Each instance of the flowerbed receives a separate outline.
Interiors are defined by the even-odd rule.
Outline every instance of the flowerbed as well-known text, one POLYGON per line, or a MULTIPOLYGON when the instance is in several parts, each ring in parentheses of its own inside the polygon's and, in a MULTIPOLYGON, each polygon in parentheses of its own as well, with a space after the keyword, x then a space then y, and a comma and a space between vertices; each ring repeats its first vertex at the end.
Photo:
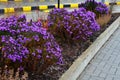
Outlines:
POLYGON ((30 22, 26 22, 26 18, 25 15, 23 15, 19 17, 13 16, 10 17, 5 19, 0 19, 0 38, 1 44, 0 42, 1 48, 0 59, 1 77, 4 76, 9 77, 10 71, 11 70, 13 70, 13 77, 17 76, 16 75, 16 72, 19 72, 19 77, 21 78, 25 71, 27 72, 29 77, 31 77, 32 74, 42 74, 43 71, 49 66, 55 63, 57 64, 61 64, 62 62, 62 57, 61 50, 59 46, 56 42, 53 36, 53 35, 46 31, 47 30, 43 28, 41 22, 32 22, 32 19, 30 22))
MULTIPOLYGON (((57 80, 62 74, 64 72, 68 69, 74 60, 95 40, 97 36, 105 30, 106 26, 102 27, 99 26, 104 24, 102 23, 104 22, 100 23, 100 19, 102 15, 109 15, 108 10, 106 6, 101 3, 99 3, 95 2, 94 4, 98 5, 100 5, 101 12, 99 12, 95 13, 96 9, 95 7, 100 7, 95 5, 93 9, 92 7, 93 12, 89 11, 89 9, 81 8, 77 10, 70 12, 64 9, 54 9, 49 13, 47 21, 41 21, 43 20, 26 22, 26 18, 24 15, 19 17, 13 16, 4 19, 4 18, 0 19, 0 41, 1 41, 0 45, 1 49, 0 60, 0 71, 1 75, 0 76, 2 80, 11 78, 12 79, 23 79, 24 76, 25 79, 32 80, 57 80), (26 79, 25 76, 26 75, 28 75, 26 79), (11 76, 11 72, 13 73, 11 76), (24 75, 23 75, 25 71, 25 75, 24 75), (102 4, 102 9, 101 7, 102 4), (95 20, 98 19, 97 21, 95 20)), ((111 16, 108 16, 107 21, 109 21, 110 17, 111 16)), ((90 4, 93 4, 93 3, 90 2, 90 4)))

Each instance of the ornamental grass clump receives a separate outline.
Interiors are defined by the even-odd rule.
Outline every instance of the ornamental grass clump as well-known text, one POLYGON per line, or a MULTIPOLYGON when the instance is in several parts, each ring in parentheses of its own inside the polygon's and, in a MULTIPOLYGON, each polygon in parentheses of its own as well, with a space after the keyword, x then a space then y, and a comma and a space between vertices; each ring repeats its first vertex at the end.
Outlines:
POLYGON ((21 15, 23 16, 15 17, 17 16, 12 16, 8 18, 4 18, 0 19, 0 42, 1 40, 0 47, 0 63, 1 75, 4 75, 7 70, 8 73, 6 74, 9 74, 9 70, 14 70, 14 72, 13 76, 15 76, 15 74, 19 68, 19 74, 21 75, 24 71, 28 72, 28 75, 29 77, 33 75, 34 74, 42 74, 43 71, 49 66, 55 63, 60 64, 62 63, 62 59, 61 50, 59 46, 56 42, 52 34, 48 33, 43 27, 42 23, 40 21, 38 22, 33 22, 32 20, 29 22, 26 21, 26 19, 25 15, 21 15))
POLYGON ((104 3, 95 1, 96 0, 86 0, 86 2, 80 4, 80 7, 84 7, 86 10, 94 12, 96 14, 96 18, 99 18, 101 16, 109 13, 109 9, 108 8, 104 3))
POLYGON ((95 19, 95 14, 92 12, 88 11, 87 12, 85 8, 81 8, 77 10, 75 9, 74 11, 70 12, 69 12, 64 9, 56 9, 52 10, 48 16, 48 23, 49 31, 56 37, 58 41, 70 44, 74 43, 81 42, 88 39, 91 35, 92 36, 93 33, 99 30, 100 30, 100 26, 97 23, 95 19))

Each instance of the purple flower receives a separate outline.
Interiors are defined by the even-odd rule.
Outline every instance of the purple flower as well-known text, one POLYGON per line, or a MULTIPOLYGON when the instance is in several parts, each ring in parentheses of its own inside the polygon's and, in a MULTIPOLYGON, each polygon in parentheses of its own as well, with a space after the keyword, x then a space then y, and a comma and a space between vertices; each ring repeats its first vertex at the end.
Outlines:
POLYGON ((36 35, 32 37, 37 41, 39 41, 39 37, 40 36, 36 35))
POLYGON ((32 54, 34 57, 36 55, 34 51, 32 54))
POLYGON ((102 15, 107 14, 108 14, 109 10, 108 8, 104 3, 95 1, 94 2, 91 0, 86 0, 85 2, 80 4, 79 6, 82 7, 84 7, 86 10, 91 11, 95 13, 97 18, 102 15))
POLYGON ((79 41, 85 40, 89 37, 95 32, 99 30, 100 30, 100 26, 97 23, 95 19, 95 14, 92 12, 88 11, 84 8, 82 8, 84 7, 80 8, 77 11, 76 9, 74 10, 75 11, 69 12, 63 9, 55 9, 51 11, 48 17, 48 21, 49 27, 51 31, 52 34, 53 32, 53 35, 62 39, 62 41, 77 42, 75 41, 81 42, 79 41))
MULTIPOLYGON (((9 18, 4 18, 0 19, 0 34, 1 39, 2 53, 0 57, 0 63, 1 61, 1 60, 6 64, 2 66, 7 66, 14 69, 15 68, 27 69, 28 67, 27 63, 34 63, 34 59, 36 59, 38 64, 41 60, 44 61, 46 61, 47 57, 48 54, 52 60, 54 57, 56 61, 57 60, 57 62, 55 61, 52 62, 57 63, 62 63, 58 61, 62 61, 63 60, 58 60, 62 58, 61 50, 59 46, 56 42, 53 35, 50 33, 46 31, 47 30, 43 28, 42 22, 36 22, 31 20, 30 22, 27 22, 26 17, 25 15, 22 15, 18 17, 14 16, 8 17, 9 18), (4 58, 4 60, 2 60, 3 56, 4 58), (13 65, 17 65, 16 67, 13 65), (12 62, 12 66, 11 64, 12 62)), ((30 68, 34 66, 30 66, 29 66, 30 68)), ((36 65, 38 65, 37 63, 36 65)))

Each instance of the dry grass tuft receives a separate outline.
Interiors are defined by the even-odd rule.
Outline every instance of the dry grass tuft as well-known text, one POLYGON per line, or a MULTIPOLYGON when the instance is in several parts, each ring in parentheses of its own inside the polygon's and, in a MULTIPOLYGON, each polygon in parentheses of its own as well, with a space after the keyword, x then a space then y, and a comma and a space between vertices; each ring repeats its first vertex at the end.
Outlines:
POLYGON ((96 18, 97 23, 101 26, 105 25, 109 22, 111 18, 111 14, 107 14, 105 15, 104 15, 100 17, 97 19, 96 18))

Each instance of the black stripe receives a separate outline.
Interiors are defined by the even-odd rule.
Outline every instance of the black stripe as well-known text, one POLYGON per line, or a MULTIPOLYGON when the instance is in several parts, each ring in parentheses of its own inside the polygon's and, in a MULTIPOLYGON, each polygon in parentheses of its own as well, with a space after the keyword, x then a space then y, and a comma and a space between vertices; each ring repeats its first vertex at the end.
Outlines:
POLYGON ((19 12, 24 10, 21 8, 14 8, 15 12, 19 12))
POLYGON ((109 5, 117 5, 117 3, 109 3, 109 5))
POLYGON ((65 8, 70 7, 70 4, 64 4, 63 7, 65 8))
POLYGON ((31 10, 39 10, 39 6, 33 6, 32 5, 31 10))
POLYGON ((13 0, 7 0, 10 1, 15 1, 13 0))
POLYGON ((4 13, 4 9, 0 9, 0 13, 4 13))
POLYGON ((48 9, 56 8, 55 7, 55 5, 48 5, 48 9))
POLYGON ((78 4, 79 9, 81 6, 81 4, 78 4))

